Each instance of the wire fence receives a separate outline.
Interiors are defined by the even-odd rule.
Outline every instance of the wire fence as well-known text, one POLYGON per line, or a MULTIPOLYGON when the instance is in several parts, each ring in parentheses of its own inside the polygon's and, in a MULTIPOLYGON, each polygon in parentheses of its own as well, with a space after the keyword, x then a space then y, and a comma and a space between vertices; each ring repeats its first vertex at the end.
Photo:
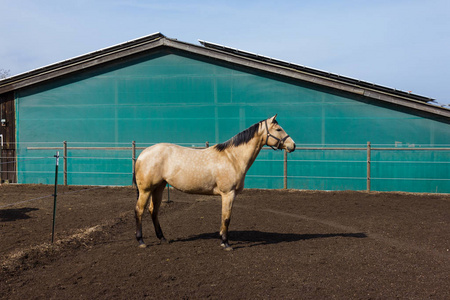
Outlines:
MULTIPOLYGON (((413 185, 418 182, 431 182, 436 186, 431 192, 450 192, 450 145, 442 145, 438 147, 434 145, 373 145, 369 142, 365 145, 299 145, 293 154, 286 153, 274 155, 260 154, 254 164, 259 166, 251 168, 247 176, 251 180, 264 182, 273 181, 282 182, 282 188, 311 189, 335 189, 326 187, 329 182, 352 182, 347 185, 340 183, 342 187, 351 186, 357 186, 353 189, 372 191, 373 182, 381 182, 387 186, 393 182, 406 181, 413 185), (265 172, 266 166, 270 166, 269 173, 265 172)), ((32 174, 36 177, 43 176, 50 176, 54 173, 52 168, 45 169, 40 161, 53 161, 54 156, 50 155, 51 151, 62 151, 62 169, 63 185, 76 184, 68 179, 72 177, 88 178, 98 176, 131 178, 134 172, 134 164, 139 153, 151 144, 138 143, 134 142, 128 143, 98 143, 92 144, 69 142, 46 144, 33 144, 29 146, 23 147, 24 151, 19 151, 14 161, 4 161, 11 158, 1 157, 0 173, 16 172, 18 178, 28 178, 26 174, 32 174), (4 170, 3 166, 9 164, 16 164, 15 171, 4 170)), ((198 148, 204 148, 209 147, 209 142, 204 143, 185 143, 180 145, 198 148)), ((272 153, 271 148, 263 148, 262 153, 272 153)), ((123 185, 112 182, 106 185, 123 185)))

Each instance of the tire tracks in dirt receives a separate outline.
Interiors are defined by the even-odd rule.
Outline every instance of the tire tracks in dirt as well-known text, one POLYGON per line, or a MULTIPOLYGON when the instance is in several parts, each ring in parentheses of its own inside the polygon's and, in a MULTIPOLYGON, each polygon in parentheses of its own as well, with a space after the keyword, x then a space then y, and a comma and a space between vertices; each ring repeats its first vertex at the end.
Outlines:
MULTIPOLYGON (((427 255, 431 255, 439 259, 450 260, 450 252, 444 253, 437 250, 424 246, 418 245, 414 245, 410 243, 404 242, 397 239, 391 238, 378 233, 368 233, 363 230, 353 227, 345 225, 332 221, 308 216, 303 214, 291 213, 267 208, 258 209, 261 211, 302 220, 310 222, 314 222, 351 233, 359 233, 363 232, 369 238, 383 244, 403 250, 409 252, 417 252, 422 253, 427 255)), ((253 210, 258 208, 245 206, 246 205, 237 204, 236 207, 253 210)))

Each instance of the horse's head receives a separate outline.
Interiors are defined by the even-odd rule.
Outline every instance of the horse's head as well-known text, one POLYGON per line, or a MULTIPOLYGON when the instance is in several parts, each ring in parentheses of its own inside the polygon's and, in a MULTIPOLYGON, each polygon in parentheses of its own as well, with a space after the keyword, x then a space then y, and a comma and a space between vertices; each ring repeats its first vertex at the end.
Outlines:
POLYGON ((275 150, 278 149, 284 149, 288 152, 293 152, 296 147, 294 140, 286 133, 276 120, 277 115, 276 115, 264 121, 265 125, 264 129, 265 131, 265 145, 271 146, 270 147, 275 150))

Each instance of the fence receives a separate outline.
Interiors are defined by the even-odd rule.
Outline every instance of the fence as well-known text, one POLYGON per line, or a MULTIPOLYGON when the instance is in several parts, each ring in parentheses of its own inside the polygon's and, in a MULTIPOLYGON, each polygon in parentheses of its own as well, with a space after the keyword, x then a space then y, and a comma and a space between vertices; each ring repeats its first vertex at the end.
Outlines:
MULTIPOLYGON (((360 181, 365 181, 365 190, 372 191, 372 182, 380 182, 375 190, 394 191, 402 190, 407 191, 425 192, 425 190, 416 190, 409 188, 389 188, 387 181, 392 185, 394 181, 407 181, 411 185, 417 185, 417 182, 440 183, 434 189, 427 188, 426 192, 450 192, 450 148, 446 147, 428 147, 412 145, 403 146, 398 144, 394 147, 379 146, 373 147, 369 141, 365 147, 356 145, 352 147, 298 147, 295 151, 345 152, 357 152, 353 160, 347 158, 352 155, 346 155, 347 160, 334 160, 325 159, 316 161, 323 163, 360 164, 365 164, 365 168, 360 167, 358 171, 349 176, 344 177, 322 176, 319 178, 329 180, 336 179, 360 181), (434 167, 427 169, 426 165, 430 165, 434 167), (417 165, 423 166, 418 170, 417 165)), ((300 159, 302 160, 291 159, 290 164, 297 162, 304 163, 308 163, 314 161, 313 159, 300 159)), ((298 176, 292 175, 291 178, 310 178, 313 176, 298 176)), ((355 168, 349 168, 351 171, 355 168)))
MULTIPOLYGON (((247 175, 246 186, 261 188, 285 188, 323 190, 396 190, 418 192, 429 192, 450 193, 450 148, 446 145, 441 147, 418 145, 397 145, 390 147, 380 145, 374 146, 369 142, 365 145, 344 145, 314 146, 308 145, 300 146, 292 153, 274 151, 269 148, 264 148, 247 175)), ((53 147, 45 146, 41 147, 33 146, 24 147, 21 155, 17 156, 17 170, 19 183, 47 183, 38 181, 47 176, 51 177, 52 171, 42 171, 46 168, 39 160, 53 158, 54 151, 62 151, 63 166, 62 177, 63 184, 110 185, 131 185, 131 179, 134 172, 134 163, 139 153, 149 145, 139 146, 134 141, 128 145, 86 146, 68 146, 76 143, 65 142, 53 147), (93 179, 100 176, 105 179, 100 182, 93 179), (33 154, 44 154, 37 157, 33 154)), ((198 148, 209 147, 205 144, 189 145, 198 148)))

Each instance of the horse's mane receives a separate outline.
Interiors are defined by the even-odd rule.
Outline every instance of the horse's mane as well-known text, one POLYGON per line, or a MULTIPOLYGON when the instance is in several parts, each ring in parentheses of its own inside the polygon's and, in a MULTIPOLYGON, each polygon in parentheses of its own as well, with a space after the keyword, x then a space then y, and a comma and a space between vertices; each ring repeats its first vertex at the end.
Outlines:
POLYGON ((258 132, 259 126, 261 122, 258 122, 241 132, 236 135, 227 141, 223 143, 218 144, 214 146, 216 150, 220 152, 223 151, 228 148, 232 147, 236 147, 240 145, 248 143, 255 135, 258 132))

